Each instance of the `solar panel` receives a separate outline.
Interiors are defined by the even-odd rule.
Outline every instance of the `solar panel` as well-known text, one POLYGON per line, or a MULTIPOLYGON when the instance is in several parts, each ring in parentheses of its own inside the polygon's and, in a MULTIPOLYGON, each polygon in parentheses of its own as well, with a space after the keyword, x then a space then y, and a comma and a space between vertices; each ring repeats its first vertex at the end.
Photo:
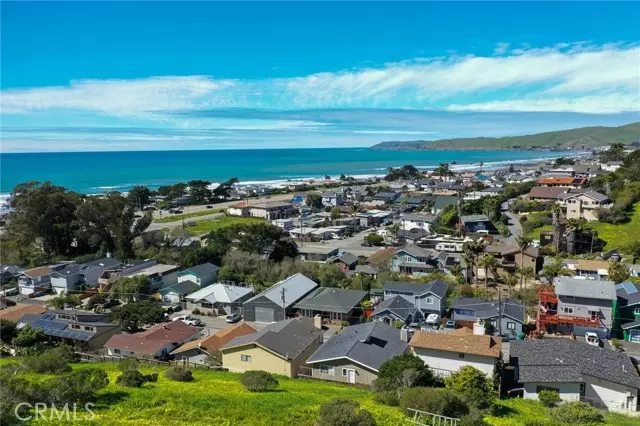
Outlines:
POLYGON ((638 291, 636 287, 632 282, 628 281, 621 283, 622 288, 626 291, 628 295, 631 295, 637 293, 638 291))

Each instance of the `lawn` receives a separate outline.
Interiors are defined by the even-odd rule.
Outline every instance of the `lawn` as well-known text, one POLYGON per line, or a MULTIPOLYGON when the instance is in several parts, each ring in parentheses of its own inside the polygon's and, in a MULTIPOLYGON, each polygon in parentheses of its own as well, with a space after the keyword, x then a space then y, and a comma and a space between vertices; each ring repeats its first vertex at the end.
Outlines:
POLYGON ((153 222, 158 223, 167 223, 179 221, 183 219, 187 219, 197 217, 208 215, 224 211, 221 209, 210 209, 208 210, 196 211, 196 212, 173 215, 168 216, 154 219, 153 222))
MULTIPOLYGON (((484 419, 492 426, 524 426, 526 422, 535 420, 542 421, 551 421, 551 417, 547 414, 547 409, 542 406, 542 404, 536 401, 519 399, 505 399, 497 402, 502 408, 500 417, 492 416, 488 416, 484 419)), ((636 426, 638 423, 638 418, 603 412, 605 417, 605 424, 613 426, 636 426)))
MULTIPOLYGON (((584 225, 597 231, 599 237, 606 242, 604 249, 607 250, 623 247, 634 241, 640 234, 640 203, 636 203, 634 207, 633 211, 630 215, 630 221, 620 224, 613 224, 597 222, 587 223, 584 225)), ((549 225, 544 225, 529 232, 528 236, 539 241, 540 236, 540 232, 553 230, 553 226, 549 225)))
MULTIPOLYGON (((347 398, 360 402, 361 407, 371 411, 380 426, 392 426, 408 424, 400 409, 381 405, 373 401, 371 392, 367 390, 312 380, 279 378, 280 384, 278 391, 266 393, 250 393, 239 383, 239 375, 232 373, 194 370, 195 381, 188 383, 170 381, 164 375, 165 367, 140 368, 144 374, 159 372, 158 382, 144 384, 142 388, 127 388, 114 383, 120 373, 114 364, 79 364, 73 368, 102 368, 108 372, 110 385, 98 393, 98 400, 93 410, 97 416, 93 424, 114 426, 131 424, 160 426, 215 425, 313 425, 317 419, 320 405, 334 398, 347 398)), ((46 424, 64 424, 47 420, 46 424)), ((76 421, 69 424, 81 424, 76 421)))
POLYGON ((240 224, 259 223, 264 222, 264 219, 249 217, 222 216, 216 219, 199 221, 192 225, 187 225, 186 228, 189 232, 195 235, 201 235, 206 234, 219 228, 227 227, 236 224, 240 224))

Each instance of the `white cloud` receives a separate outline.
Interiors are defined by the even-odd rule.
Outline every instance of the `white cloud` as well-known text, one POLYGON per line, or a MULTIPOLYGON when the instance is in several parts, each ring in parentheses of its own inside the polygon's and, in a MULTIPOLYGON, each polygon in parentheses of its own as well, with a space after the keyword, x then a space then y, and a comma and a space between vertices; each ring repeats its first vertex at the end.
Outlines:
POLYGON ((70 86, 6 90, 2 92, 1 106, 3 114, 24 114, 37 111, 60 110, 89 111, 121 117, 138 117, 183 121, 187 119, 172 115, 170 111, 227 108, 300 109, 335 108, 396 108, 465 110, 470 109, 490 110, 569 111, 604 113, 638 110, 640 49, 637 45, 616 43, 598 46, 581 42, 571 44, 567 43, 545 48, 522 48, 510 50, 507 44, 498 44, 493 56, 482 57, 473 55, 425 58, 386 64, 382 67, 318 73, 301 77, 245 81, 237 80, 221 80, 205 76, 170 76, 131 80, 84 80, 71 82, 70 86), (577 100, 589 101, 587 105, 577 100))

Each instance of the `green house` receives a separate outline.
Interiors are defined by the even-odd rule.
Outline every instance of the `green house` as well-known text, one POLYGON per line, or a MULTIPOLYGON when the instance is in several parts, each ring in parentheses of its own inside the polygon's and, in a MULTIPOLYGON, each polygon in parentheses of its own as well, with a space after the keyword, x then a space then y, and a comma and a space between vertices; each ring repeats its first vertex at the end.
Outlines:
POLYGON ((631 281, 627 281, 616 285, 616 290, 618 306, 618 317, 617 324, 618 331, 622 330, 622 334, 625 341, 630 342, 640 343, 640 284, 635 284, 631 281))

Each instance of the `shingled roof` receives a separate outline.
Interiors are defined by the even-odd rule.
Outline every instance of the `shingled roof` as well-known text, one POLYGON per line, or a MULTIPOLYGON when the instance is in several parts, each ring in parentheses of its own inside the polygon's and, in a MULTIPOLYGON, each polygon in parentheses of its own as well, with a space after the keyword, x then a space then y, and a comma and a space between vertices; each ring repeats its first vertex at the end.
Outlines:
POLYGON ((464 328, 449 332, 441 333, 431 333, 420 331, 416 331, 409 343, 410 348, 420 348, 486 356, 496 358, 500 357, 501 347, 501 340, 487 335, 474 335, 472 329, 464 328))

